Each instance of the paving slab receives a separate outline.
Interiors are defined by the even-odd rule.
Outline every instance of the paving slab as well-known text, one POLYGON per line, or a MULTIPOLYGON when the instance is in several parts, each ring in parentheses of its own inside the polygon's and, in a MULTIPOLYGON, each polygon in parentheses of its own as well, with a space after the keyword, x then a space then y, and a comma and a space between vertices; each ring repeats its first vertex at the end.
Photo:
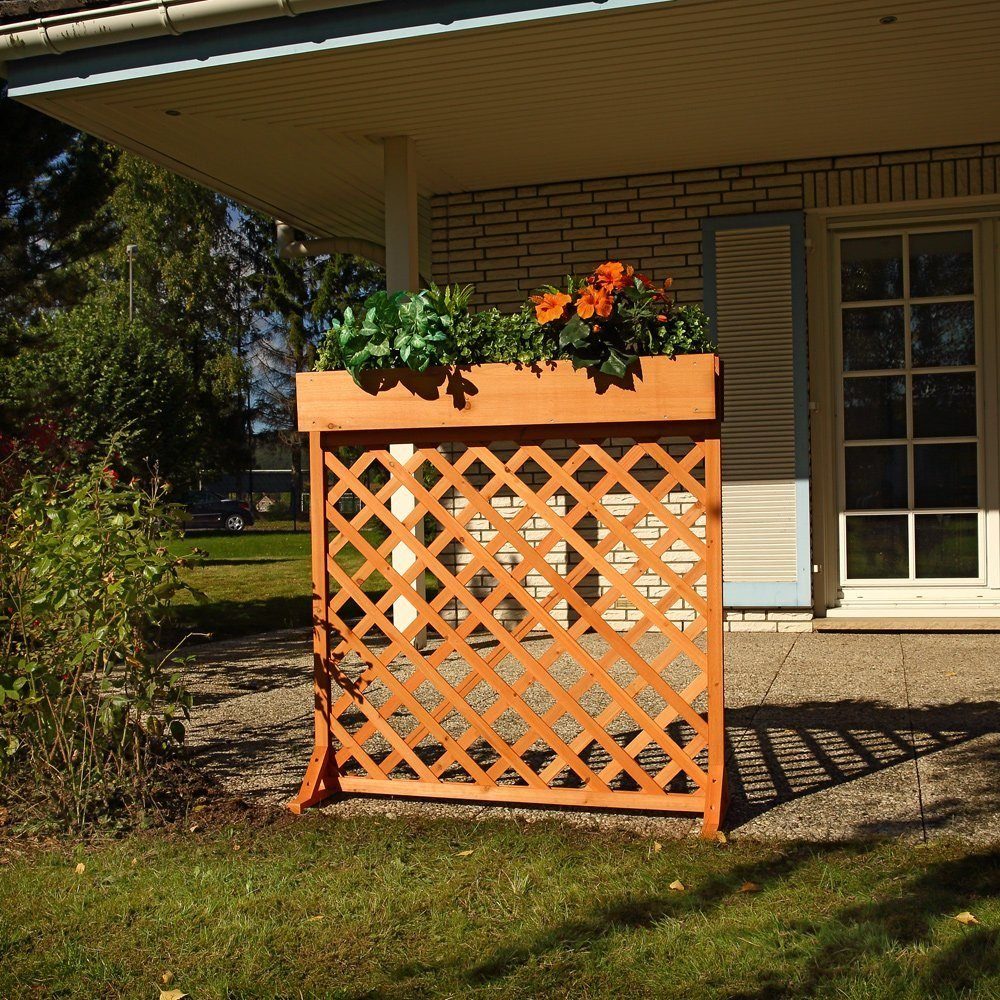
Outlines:
POLYGON ((1000 635, 973 634, 969 635, 902 635, 900 639, 905 665, 924 822, 928 835, 951 835, 983 843, 1000 835, 1000 635))
POLYGON ((897 636, 801 634, 763 700, 746 715, 730 711, 730 771, 734 790, 730 823, 745 834, 764 837, 802 837, 844 841, 872 835, 922 837, 917 773, 913 757, 901 651, 897 636))

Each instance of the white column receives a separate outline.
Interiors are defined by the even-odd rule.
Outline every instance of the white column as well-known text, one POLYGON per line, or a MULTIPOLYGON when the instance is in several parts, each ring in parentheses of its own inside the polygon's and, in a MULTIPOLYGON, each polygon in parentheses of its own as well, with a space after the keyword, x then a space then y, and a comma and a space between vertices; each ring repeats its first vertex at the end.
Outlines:
MULTIPOLYGON (((388 291, 416 291, 419 285, 418 225, 416 171, 414 141, 406 135, 384 138, 384 168, 386 279, 388 291)), ((403 520, 413 512, 416 502, 411 491, 399 489, 391 497, 391 511, 396 518, 403 520)), ((393 603, 393 621, 397 628, 404 630, 415 620, 416 610, 410 601, 400 598, 393 603)), ((411 549, 400 544, 392 551, 391 560, 394 569, 401 574, 412 568, 415 560, 411 549)), ((397 444, 390 447, 391 455, 404 465, 414 456, 413 444, 397 444)), ((422 573, 414 583, 414 589, 422 598, 425 594, 425 585, 422 573)), ((422 629, 414 639, 414 645, 420 649, 426 642, 426 630, 422 629)), ((423 522, 414 527, 414 536, 423 542, 423 522)))

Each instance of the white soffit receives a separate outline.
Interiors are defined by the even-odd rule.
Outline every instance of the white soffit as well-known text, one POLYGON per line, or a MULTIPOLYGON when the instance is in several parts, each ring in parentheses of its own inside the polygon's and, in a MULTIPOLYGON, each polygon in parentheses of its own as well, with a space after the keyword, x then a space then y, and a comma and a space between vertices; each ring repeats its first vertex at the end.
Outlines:
POLYGON ((19 88, 15 63, 13 92, 20 100, 145 155, 315 233, 380 239, 382 228, 380 135, 409 134, 417 141, 421 195, 562 180, 825 155, 1000 141, 1000 77, 995 68, 1000 36, 1000 4, 992 0, 893 0, 675 0, 604 11, 167 73, 159 69, 118 82, 19 88), (892 25, 879 23, 886 13, 898 18, 892 25))

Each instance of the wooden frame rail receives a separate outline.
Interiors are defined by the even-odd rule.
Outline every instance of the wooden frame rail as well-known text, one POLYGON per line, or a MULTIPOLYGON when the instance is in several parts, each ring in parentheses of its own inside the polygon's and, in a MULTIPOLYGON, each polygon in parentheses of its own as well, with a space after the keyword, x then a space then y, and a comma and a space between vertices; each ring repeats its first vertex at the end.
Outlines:
POLYGON ((309 434, 314 625, 315 747, 300 791, 289 807, 296 812, 336 794, 362 793, 542 805, 702 813, 704 836, 716 834, 725 800, 719 365, 713 355, 642 360, 641 377, 599 386, 562 364, 527 372, 492 365, 463 372, 461 392, 449 391, 455 373, 393 374, 378 387, 358 387, 342 372, 300 377, 300 414, 309 434), (403 596, 418 610, 414 621, 398 629, 391 608, 403 596), (400 520, 392 513, 392 496, 401 489, 414 497, 413 511, 400 520), (412 553, 405 572, 394 569, 392 551, 402 545, 412 553), (607 611, 630 608, 627 625, 617 630, 607 611), (378 388, 389 393, 395 426, 388 427, 378 388), (413 444, 412 457, 401 460, 390 445, 413 444), (422 573, 433 583, 424 597, 413 586, 422 573), (431 525, 424 538, 413 531, 421 522, 431 525), (426 629, 432 640, 424 647, 416 637, 426 629), (361 508, 343 504, 351 493, 361 508))

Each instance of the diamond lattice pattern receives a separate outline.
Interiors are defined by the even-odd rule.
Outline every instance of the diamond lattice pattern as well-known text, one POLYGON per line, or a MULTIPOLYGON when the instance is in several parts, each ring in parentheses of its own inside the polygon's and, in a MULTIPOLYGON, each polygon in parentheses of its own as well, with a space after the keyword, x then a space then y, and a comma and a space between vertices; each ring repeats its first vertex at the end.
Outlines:
POLYGON ((708 779, 709 720, 705 711, 710 630, 706 590, 704 443, 650 438, 625 443, 578 439, 551 450, 543 440, 421 446, 403 463, 386 447, 371 447, 349 462, 336 449, 326 449, 330 666, 334 687, 328 727, 335 743, 334 766, 340 788, 533 802, 585 802, 701 810, 708 779), (393 604, 402 597, 416 609, 416 619, 402 630, 393 623, 393 604), (605 614, 623 603, 636 611, 626 631, 617 631, 605 614), (416 501, 408 514, 394 516, 392 499, 399 490, 416 501), (409 566, 394 568, 393 549, 410 552, 409 566), (413 588, 421 576, 428 584, 425 597, 413 588))

